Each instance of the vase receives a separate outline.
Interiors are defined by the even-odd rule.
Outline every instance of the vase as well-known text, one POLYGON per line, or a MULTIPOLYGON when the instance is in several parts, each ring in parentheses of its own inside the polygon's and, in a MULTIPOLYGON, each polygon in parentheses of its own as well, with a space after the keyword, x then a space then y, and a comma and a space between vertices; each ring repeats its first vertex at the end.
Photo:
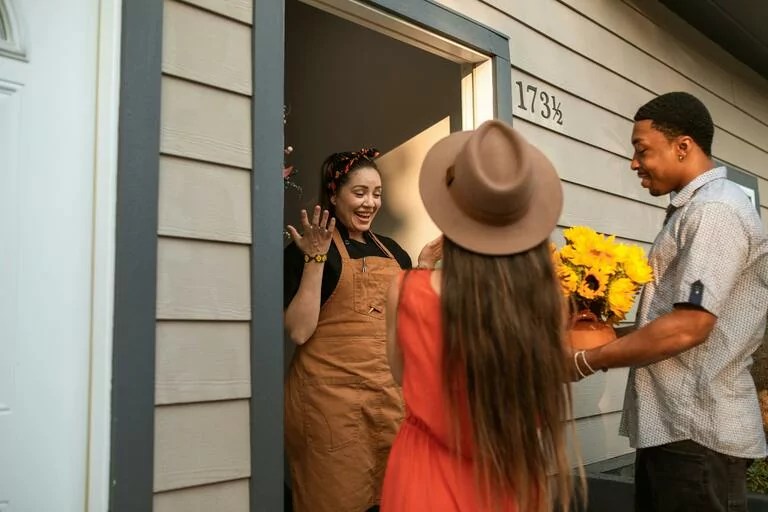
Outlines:
POLYGON ((611 342, 617 338, 616 333, 612 326, 600 320, 591 311, 582 311, 574 315, 568 334, 569 340, 573 348, 579 350, 587 350, 599 347, 611 342))

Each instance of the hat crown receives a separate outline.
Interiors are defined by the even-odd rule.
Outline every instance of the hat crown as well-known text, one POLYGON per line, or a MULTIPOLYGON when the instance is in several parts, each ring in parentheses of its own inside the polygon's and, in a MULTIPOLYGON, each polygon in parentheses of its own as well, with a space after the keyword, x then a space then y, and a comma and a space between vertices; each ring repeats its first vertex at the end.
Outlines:
POLYGON ((464 145, 456 157, 454 165, 448 172, 446 183, 450 193, 463 213, 478 221, 493 225, 502 225, 512 223, 524 216, 529 209, 532 195, 532 169, 528 158, 527 143, 506 125, 496 121, 489 121, 480 126, 464 145))
POLYGON ((473 130, 452 133, 435 143, 426 154, 419 178, 420 193, 428 214, 445 236, 464 249, 487 255, 508 255, 528 250, 545 241, 556 227, 563 204, 562 185, 555 169, 546 156, 509 125, 501 121, 490 120, 473 130))

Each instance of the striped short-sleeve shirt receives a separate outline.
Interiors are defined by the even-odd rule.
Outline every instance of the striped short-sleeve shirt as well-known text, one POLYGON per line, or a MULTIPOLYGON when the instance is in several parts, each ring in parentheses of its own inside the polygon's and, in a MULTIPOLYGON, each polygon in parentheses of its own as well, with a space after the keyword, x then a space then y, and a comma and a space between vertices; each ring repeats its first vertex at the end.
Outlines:
POLYGON ((722 454, 747 458, 766 457, 766 442, 756 390, 750 371, 752 356, 761 343, 765 330, 768 307, 768 239, 756 210, 743 190, 726 178, 726 168, 720 167, 700 175, 671 200, 671 211, 649 254, 649 261, 654 270, 654 280, 645 286, 639 304, 637 326, 641 327, 673 310, 676 304, 689 304, 703 308, 718 317, 713 330, 704 343, 674 357, 654 364, 630 369, 620 430, 634 448, 645 448, 682 440, 692 440, 722 454))

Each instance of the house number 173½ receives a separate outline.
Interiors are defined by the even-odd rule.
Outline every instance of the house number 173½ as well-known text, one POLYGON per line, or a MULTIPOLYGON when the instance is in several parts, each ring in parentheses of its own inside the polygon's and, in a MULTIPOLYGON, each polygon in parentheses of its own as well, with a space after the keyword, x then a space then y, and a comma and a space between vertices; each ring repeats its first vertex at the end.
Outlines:
POLYGON ((529 84, 524 88, 524 84, 520 81, 514 82, 518 88, 519 96, 519 102, 518 106, 521 110, 528 111, 545 119, 551 119, 560 125, 563 125, 563 114, 560 109, 561 105, 556 99, 554 95, 550 94, 534 85, 529 84))

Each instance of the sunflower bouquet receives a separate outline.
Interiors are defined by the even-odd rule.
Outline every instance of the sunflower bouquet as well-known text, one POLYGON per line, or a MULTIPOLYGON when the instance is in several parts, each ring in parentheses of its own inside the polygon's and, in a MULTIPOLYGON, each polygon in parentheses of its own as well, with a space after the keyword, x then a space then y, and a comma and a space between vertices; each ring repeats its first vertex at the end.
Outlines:
POLYGON ((643 249, 639 246, 620 243, 615 241, 615 236, 606 236, 584 226, 575 226, 563 231, 566 243, 559 251, 552 243, 552 257, 564 296, 570 298, 577 312, 589 311, 600 321, 609 324, 616 324, 623 320, 631 309, 640 286, 652 280, 653 274, 643 249))

